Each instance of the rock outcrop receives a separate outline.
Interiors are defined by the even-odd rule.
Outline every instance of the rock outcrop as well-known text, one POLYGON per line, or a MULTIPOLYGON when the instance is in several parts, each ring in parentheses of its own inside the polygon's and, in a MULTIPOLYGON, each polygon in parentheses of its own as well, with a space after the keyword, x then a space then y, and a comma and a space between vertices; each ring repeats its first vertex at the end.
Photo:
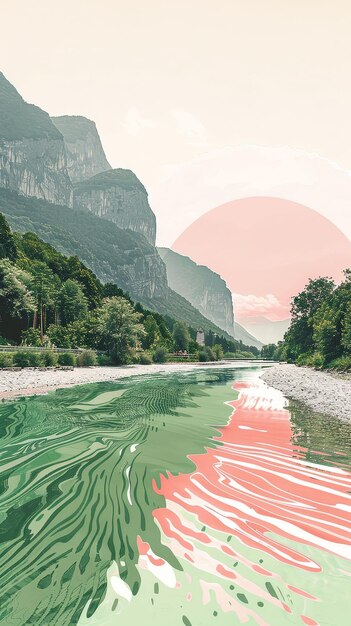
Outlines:
POLYGON ((179 254, 167 248, 158 248, 158 252, 166 265, 167 271, 168 282, 171 288, 185 298, 205 316, 231 335, 234 333, 234 320, 232 299, 232 295, 225 282, 220 276, 205 266, 198 265, 188 257, 179 254))
POLYGON ((92 121, 82 116, 71 116, 65 115, 51 118, 54 124, 63 136, 67 155, 67 169, 72 182, 75 183, 85 180, 101 172, 112 169, 108 162, 94 121, 92 121))
POLYGON ((68 207, 55 205, 35 198, 27 198, 4 189, 0 189, 0 212, 4 214, 14 230, 22 232, 31 231, 63 253, 69 255, 76 255, 104 282, 113 282, 132 296, 135 300, 142 301, 164 300, 167 296, 168 290, 166 268, 155 248, 141 235, 130 230, 124 230, 88 212, 76 211, 68 207))
POLYGON ((205 266, 198 265, 188 257, 179 254, 168 248, 159 247, 158 251, 166 266, 168 283, 172 290, 183 297, 205 317, 232 337, 248 346, 262 347, 262 343, 253 336, 234 320, 232 295, 225 282, 219 275, 205 266))
POLYGON ((63 138, 61 134, 51 121, 49 115, 37 106, 26 103, 20 95, 1 72, 0 74, 0 186, 10 189, 27 196, 34 196, 58 204, 72 205, 72 186, 67 169, 66 153, 63 138))
POLYGON ((88 211, 98 216, 113 222, 122 229, 129 229, 145 236, 148 242, 154 245, 156 234, 156 218, 149 205, 146 189, 132 171, 125 169, 112 169, 96 175, 88 180, 80 182, 74 186, 74 208, 79 210, 88 211))

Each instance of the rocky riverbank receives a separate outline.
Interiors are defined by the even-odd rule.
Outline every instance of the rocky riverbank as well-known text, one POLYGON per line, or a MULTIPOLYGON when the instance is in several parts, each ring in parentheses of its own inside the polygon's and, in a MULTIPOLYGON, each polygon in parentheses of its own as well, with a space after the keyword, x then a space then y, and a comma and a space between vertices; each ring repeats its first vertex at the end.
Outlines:
POLYGON ((274 387, 279 390, 287 397, 304 402, 315 411, 332 415, 345 419, 351 419, 351 379, 336 378, 332 374, 318 371, 305 367, 298 367, 294 365, 287 364, 283 364, 267 368, 261 377, 267 384, 274 387))
MULTIPOLYGON (((46 393, 55 389, 96 382, 113 381, 130 376, 141 375, 150 375, 158 373, 165 373, 180 372, 207 367, 226 367, 233 368, 233 362, 212 363, 174 363, 143 365, 133 365, 117 367, 82 367, 71 369, 52 369, 42 370, 34 368, 26 368, 18 371, 8 370, 0 370, 0 401, 19 396, 26 396, 46 393)), ((235 368, 251 366, 248 362, 235 362, 235 368)))

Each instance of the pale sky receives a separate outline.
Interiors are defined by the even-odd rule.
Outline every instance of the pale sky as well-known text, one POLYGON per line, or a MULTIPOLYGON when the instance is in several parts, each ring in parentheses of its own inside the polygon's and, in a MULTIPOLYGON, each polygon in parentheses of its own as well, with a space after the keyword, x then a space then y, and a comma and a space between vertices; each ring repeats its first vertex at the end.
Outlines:
MULTIPOLYGON (((157 215, 159 244, 170 246, 195 219, 224 202, 240 198, 263 195, 295 200, 324 215, 349 237, 351 232, 351 6, 348 0, 57 0, 1 0, 1 30, 0 47, 1 69, 26 100, 37 104, 52 115, 81 114, 96 122, 111 167, 131 168, 148 189, 151 206, 157 215)), ((241 297, 251 303, 256 294, 246 294, 241 297)), ((240 220, 233 216, 233 237, 240 220)), ((265 300, 276 297, 269 292, 265 300)))
POLYGON ((27 101, 36 103, 51 114, 82 114, 96 121, 111 166, 132 168, 147 187, 155 189, 170 165, 177 165, 224 147, 250 144, 297 148, 329 159, 346 169, 351 169, 351 89, 349 75, 351 56, 351 6, 347 0, 58 0, 2 0, 0 52, 3 71, 27 101))

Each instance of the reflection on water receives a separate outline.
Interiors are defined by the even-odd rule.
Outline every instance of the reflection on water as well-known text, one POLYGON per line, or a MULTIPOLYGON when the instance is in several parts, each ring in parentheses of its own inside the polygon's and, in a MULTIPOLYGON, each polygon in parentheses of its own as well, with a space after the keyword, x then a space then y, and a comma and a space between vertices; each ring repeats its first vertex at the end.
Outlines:
POLYGON ((275 626, 294 624, 344 626, 351 572, 351 523, 350 424, 312 413, 295 403, 287 410, 284 396, 258 381, 257 370, 243 371, 215 370, 204 373, 133 379, 124 382, 95 384, 4 404, 0 410, 1 458, 0 493, 0 622, 8 625, 109 626, 117 622, 124 626, 141 623, 147 626, 193 626, 241 623, 275 626))

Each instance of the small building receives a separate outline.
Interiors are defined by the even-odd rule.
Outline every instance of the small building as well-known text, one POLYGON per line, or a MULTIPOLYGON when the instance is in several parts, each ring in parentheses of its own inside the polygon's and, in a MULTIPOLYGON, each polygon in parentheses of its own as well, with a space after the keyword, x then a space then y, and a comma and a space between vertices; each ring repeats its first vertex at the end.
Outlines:
POLYGON ((205 344, 205 335, 203 329, 199 328, 196 335, 196 341, 199 345, 204 346, 205 344))

